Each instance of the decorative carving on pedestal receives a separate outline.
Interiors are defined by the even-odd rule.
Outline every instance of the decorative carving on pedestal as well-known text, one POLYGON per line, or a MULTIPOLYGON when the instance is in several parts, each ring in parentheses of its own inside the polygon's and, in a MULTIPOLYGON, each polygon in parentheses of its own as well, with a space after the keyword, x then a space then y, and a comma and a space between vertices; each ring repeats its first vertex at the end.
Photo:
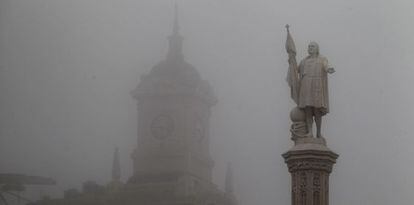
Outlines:
POLYGON ((292 205, 329 205, 329 175, 332 171, 333 164, 335 163, 338 156, 337 154, 328 149, 324 143, 316 138, 311 138, 306 141, 296 141, 295 146, 283 155, 284 158, 292 177, 292 185, 291 189, 292 197, 292 205))

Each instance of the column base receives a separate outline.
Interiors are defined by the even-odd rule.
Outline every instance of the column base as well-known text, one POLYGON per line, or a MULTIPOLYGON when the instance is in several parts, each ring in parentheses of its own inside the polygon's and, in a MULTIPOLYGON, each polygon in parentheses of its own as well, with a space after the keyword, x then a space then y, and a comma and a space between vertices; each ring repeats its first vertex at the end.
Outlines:
POLYGON ((331 173, 333 165, 336 161, 339 155, 329 149, 326 145, 325 139, 321 138, 297 138, 295 141, 295 145, 288 151, 282 155, 286 162, 292 177, 292 205, 329 205, 329 174, 331 173))

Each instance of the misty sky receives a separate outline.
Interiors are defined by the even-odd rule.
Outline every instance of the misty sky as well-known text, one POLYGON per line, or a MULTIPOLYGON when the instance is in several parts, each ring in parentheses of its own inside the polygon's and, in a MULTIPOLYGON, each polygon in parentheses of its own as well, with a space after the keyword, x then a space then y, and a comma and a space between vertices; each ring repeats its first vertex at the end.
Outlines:
MULTIPOLYGON (((321 55, 326 56, 337 72, 330 76, 330 113, 324 118, 323 131, 330 148, 340 155, 331 177, 331 203, 338 205, 363 204, 387 205, 391 204, 411 205, 414 192, 413 135, 411 131, 414 124, 414 95, 412 90, 414 47, 414 3, 409 0, 388 1, 384 0, 321 0, 309 1, 286 0, 178 0, 181 33, 184 37, 184 51, 187 61, 196 67, 203 78, 210 82, 218 98, 218 104, 212 108, 211 127, 211 153, 215 161, 214 182, 222 188, 226 162, 232 161, 235 174, 235 191, 241 205, 290 204, 290 177, 281 155, 291 147, 289 111, 295 104, 290 100, 288 86, 285 80, 288 63, 284 46, 286 37, 285 24, 289 22, 298 52, 298 61, 306 56, 306 46, 311 41, 319 42, 321 55)), ((36 196, 49 193, 58 196, 66 189, 80 186, 85 180, 94 180, 102 184, 109 182, 113 151, 116 145, 120 148, 123 181, 132 175, 132 162, 130 155, 136 144, 137 115, 135 102, 129 93, 139 83, 139 76, 146 73, 167 54, 167 37, 172 31, 173 0, 0 0, 0 173, 14 172, 52 177, 58 181, 58 185, 51 188, 36 188, 36 196)))

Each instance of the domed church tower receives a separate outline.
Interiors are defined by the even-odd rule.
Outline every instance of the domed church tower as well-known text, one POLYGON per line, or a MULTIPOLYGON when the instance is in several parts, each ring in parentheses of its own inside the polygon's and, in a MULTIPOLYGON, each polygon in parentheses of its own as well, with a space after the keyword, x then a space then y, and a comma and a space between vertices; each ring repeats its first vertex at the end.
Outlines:
POLYGON ((209 127, 210 109, 217 101, 207 81, 203 80, 198 72, 193 66, 186 62, 183 53, 183 38, 179 33, 179 27, 176 7, 173 32, 169 37, 169 48, 166 59, 157 64, 147 75, 142 76, 136 89, 132 92, 132 96, 137 100, 138 122, 138 145, 132 156, 134 163, 133 175, 127 183, 131 186, 148 186, 157 187, 172 195, 181 197, 192 196, 200 200, 198 204, 229 204, 230 200, 212 184, 212 169, 214 164, 210 156, 209 149, 210 138, 209 127))
POLYGON ((174 23, 173 33, 169 38, 169 49, 166 59, 154 66, 148 75, 142 76, 139 84, 132 94, 137 101, 138 119, 138 146, 133 154, 134 166, 134 175, 130 181, 135 183, 152 178, 171 178, 187 176, 192 176, 204 180, 210 180, 213 163, 209 154, 209 127, 210 107, 216 103, 216 99, 206 81, 202 80, 197 70, 191 65, 185 61, 182 50, 182 43, 183 39, 179 33, 177 14, 174 23))
POLYGON ((197 70, 191 65, 185 61, 182 49, 183 39, 179 33, 179 29, 176 6, 173 31, 169 38, 169 48, 166 59, 157 64, 147 75, 142 76, 138 85, 130 94, 137 100, 138 122, 138 137, 137 146, 132 154, 133 164, 133 174, 124 185, 120 180, 120 167, 117 150, 114 155, 113 170, 113 180, 106 189, 95 184, 89 186, 81 193, 74 191, 67 193, 63 199, 42 200, 33 204, 38 205, 99 205, 103 204, 114 205, 135 205, 139 204, 154 205, 237 205, 233 191, 231 166, 228 167, 225 183, 225 191, 220 190, 212 182, 212 169, 214 164, 209 152, 210 135, 209 130, 210 109, 217 101, 208 83, 201 78, 197 70))

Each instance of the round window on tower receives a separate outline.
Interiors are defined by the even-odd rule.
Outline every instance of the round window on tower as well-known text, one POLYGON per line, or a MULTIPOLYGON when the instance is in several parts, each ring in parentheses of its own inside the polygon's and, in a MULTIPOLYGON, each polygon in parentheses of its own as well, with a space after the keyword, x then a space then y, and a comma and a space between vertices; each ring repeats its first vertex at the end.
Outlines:
POLYGON ((151 127, 151 133, 154 138, 161 140, 163 140, 169 137, 172 133, 174 129, 174 124, 173 120, 170 116, 166 115, 159 115, 152 120, 151 127))

